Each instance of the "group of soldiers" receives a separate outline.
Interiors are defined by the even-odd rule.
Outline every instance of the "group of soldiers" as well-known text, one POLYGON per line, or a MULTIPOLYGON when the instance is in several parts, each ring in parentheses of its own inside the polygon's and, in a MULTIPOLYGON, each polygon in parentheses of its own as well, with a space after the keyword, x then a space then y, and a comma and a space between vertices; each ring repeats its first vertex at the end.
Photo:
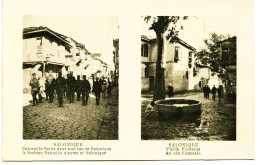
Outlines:
POLYGON ((32 74, 32 78, 29 85, 31 86, 31 92, 33 99, 33 106, 37 105, 39 103, 37 102, 42 102, 42 96, 45 92, 46 96, 46 100, 49 100, 49 103, 53 103, 54 93, 58 94, 57 95, 58 103, 58 107, 63 107, 63 98, 65 95, 68 99, 70 103, 74 103, 74 96, 76 92, 77 97, 77 101, 80 101, 82 95, 82 106, 87 105, 89 95, 92 91, 95 95, 96 99, 96 105, 99 105, 100 101, 100 96, 102 92, 102 97, 105 98, 105 95, 106 91, 109 95, 111 92, 112 85, 108 78, 108 82, 104 79, 98 78, 93 82, 93 87, 92 84, 86 79, 86 75, 83 75, 83 80, 81 80, 79 75, 78 75, 76 80, 74 76, 73 77, 73 73, 67 74, 67 79, 63 78, 61 72, 58 73, 58 78, 55 79, 53 75, 51 70, 46 77, 44 84, 41 79, 38 80, 35 73, 32 74))
POLYGON ((209 98, 210 93, 212 93, 212 98, 215 102, 216 97, 216 93, 218 93, 218 97, 220 101, 221 100, 223 92, 223 86, 221 85, 220 84, 218 88, 215 87, 215 84, 211 90, 208 85, 205 85, 203 88, 204 98, 210 99, 209 98))

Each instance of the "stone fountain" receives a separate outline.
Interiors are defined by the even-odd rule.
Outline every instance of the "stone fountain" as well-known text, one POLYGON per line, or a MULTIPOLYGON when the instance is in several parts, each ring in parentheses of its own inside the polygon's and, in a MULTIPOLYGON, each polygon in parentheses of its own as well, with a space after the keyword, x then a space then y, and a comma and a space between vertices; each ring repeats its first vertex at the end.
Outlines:
POLYGON ((196 100, 183 99, 173 98, 169 98, 171 99, 167 99, 159 100, 155 101, 155 104, 154 109, 158 111, 158 116, 160 120, 174 120, 178 119, 187 120, 191 120, 197 118, 201 113, 201 102, 196 100))

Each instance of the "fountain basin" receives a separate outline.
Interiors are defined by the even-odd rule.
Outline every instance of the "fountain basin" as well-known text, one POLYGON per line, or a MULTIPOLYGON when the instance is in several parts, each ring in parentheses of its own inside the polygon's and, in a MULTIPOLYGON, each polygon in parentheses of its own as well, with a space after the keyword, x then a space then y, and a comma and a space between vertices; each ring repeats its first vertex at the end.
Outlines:
POLYGON ((158 116, 160 120, 174 120, 181 119, 188 120, 193 119, 197 117, 201 114, 201 102, 196 100, 186 99, 179 99, 175 98, 173 99, 169 99, 159 100, 155 101, 155 104, 154 109, 158 111, 158 116))

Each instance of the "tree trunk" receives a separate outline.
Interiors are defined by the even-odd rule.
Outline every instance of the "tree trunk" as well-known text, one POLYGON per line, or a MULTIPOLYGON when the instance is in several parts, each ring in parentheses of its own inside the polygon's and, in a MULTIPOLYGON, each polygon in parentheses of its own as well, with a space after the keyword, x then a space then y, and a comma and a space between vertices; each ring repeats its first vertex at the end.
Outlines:
POLYGON ((163 34, 162 32, 158 32, 156 33, 158 46, 158 51, 156 65, 155 81, 154 92, 153 100, 156 101, 156 100, 165 99, 165 84, 164 69, 161 64, 162 62, 163 44, 163 34))

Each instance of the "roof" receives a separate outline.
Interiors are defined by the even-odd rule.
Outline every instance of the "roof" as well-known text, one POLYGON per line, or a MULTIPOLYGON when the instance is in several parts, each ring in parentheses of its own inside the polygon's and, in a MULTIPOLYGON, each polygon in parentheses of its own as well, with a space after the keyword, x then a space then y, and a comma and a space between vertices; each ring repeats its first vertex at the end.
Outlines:
POLYGON ((52 35, 59 39, 71 47, 71 46, 67 40, 68 37, 59 33, 56 32, 46 27, 41 26, 39 27, 28 27, 23 29, 23 35, 27 35, 35 33, 43 32, 47 32, 52 35))
MULTIPOLYGON (((189 49, 193 50, 194 52, 196 49, 184 41, 179 38, 175 36, 176 37, 174 37, 169 41, 172 42, 177 42, 189 49)), ((141 36, 141 40, 149 42, 154 41, 158 40, 156 38, 156 37, 151 36, 147 36, 143 35, 141 36)))
POLYGON ((177 37, 175 37, 171 39, 171 42, 178 42, 179 43, 185 47, 194 51, 196 50, 196 49, 184 41, 177 37))
POLYGON ((145 41, 149 41, 147 42, 152 41, 156 41, 157 39, 155 37, 151 36, 141 35, 141 40, 145 41))
POLYGON ((217 42, 220 43, 221 43, 229 41, 235 41, 236 40, 236 36, 234 36, 234 37, 226 39, 222 41, 217 42))

